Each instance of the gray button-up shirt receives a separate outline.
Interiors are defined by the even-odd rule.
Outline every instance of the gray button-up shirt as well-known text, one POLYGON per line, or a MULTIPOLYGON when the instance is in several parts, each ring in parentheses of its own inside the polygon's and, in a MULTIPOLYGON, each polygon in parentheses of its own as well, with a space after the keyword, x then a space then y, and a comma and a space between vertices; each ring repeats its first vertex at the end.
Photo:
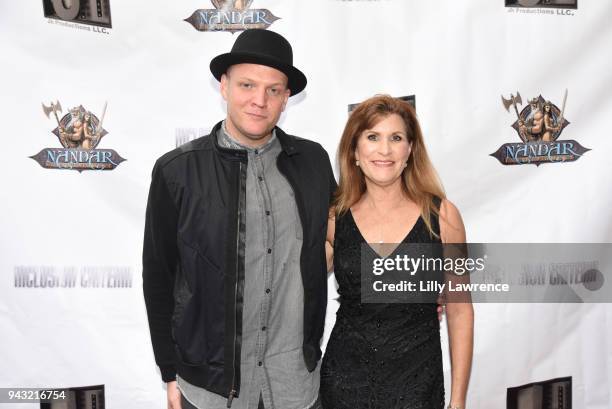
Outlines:
MULTIPOLYGON (((303 322, 304 292, 300 269, 300 255, 302 243, 302 228, 292 188, 276 166, 276 159, 282 149, 275 133, 263 147, 252 148, 241 145, 228 135, 224 122, 217 136, 220 145, 229 148, 246 150, 248 154, 248 166, 246 186, 246 238, 244 299, 242 328, 241 369, 240 396, 232 401, 232 409, 257 409, 260 395, 266 409, 300 409, 311 408, 317 399, 319 388, 319 366, 312 372, 308 372, 304 360, 302 347, 303 337, 303 322)), ((227 399, 191 384, 178 377, 178 385, 185 398, 199 409, 226 409, 227 399)))

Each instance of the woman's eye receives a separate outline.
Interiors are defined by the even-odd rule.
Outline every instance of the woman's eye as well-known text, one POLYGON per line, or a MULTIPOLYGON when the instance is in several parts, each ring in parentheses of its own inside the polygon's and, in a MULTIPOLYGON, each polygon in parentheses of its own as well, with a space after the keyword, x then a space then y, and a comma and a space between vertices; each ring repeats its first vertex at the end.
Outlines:
POLYGON ((393 135, 392 138, 393 141, 401 141, 403 139, 401 135, 393 135))
POLYGON ((244 88, 252 88, 252 84, 248 83, 241 83, 241 86, 244 88))
POLYGON ((373 134, 371 134, 367 136, 367 139, 371 141, 375 141, 377 140, 377 136, 373 134))

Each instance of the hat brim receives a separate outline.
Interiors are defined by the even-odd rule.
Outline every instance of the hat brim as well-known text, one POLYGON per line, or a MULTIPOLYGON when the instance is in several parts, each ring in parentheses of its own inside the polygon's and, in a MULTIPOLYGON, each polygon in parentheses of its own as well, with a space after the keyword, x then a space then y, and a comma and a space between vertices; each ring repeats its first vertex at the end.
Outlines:
POLYGON ((220 81, 222 76, 231 65, 246 63, 265 65, 283 72, 288 77, 288 87, 290 91, 290 96, 296 95, 306 87, 307 80, 304 74, 298 69, 290 65, 285 64, 275 59, 269 58, 258 54, 240 53, 235 52, 222 54, 211 60, 210 69, 215 78, 220 81))

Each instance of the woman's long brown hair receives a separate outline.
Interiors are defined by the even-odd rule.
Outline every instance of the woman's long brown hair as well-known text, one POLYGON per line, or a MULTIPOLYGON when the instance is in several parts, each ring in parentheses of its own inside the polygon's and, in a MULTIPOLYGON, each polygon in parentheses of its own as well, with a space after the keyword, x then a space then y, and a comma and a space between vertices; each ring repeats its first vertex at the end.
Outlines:
POLYGON ((421 130, 414 109, 411 104, 396 98, 386 95, 377 95, 364 101, 353 110, 345 127, 340 143, 337 159, 339 163, 340 173, 339 185, 332 206, 333 212, 337 217, 348 211, 362 196, 366 190, 365 178, 361 170, 355 163, 355 152, 358 138, 366 130, 371 129, 380 121, 389 115, 396 114, 400 116, 404 122, 407 133, 408 141, 412 143, 411 153, 408 160, 407 165, 402 174, 403 189, 408 198, 416 203, 421 208, 421 215, 431 235, 438 236, 432 229, 431 220, 431 214, 439 215, 439 209, 434 202, 434 198, 444 199, 445 195, 442 185, 426 151, 421 130))

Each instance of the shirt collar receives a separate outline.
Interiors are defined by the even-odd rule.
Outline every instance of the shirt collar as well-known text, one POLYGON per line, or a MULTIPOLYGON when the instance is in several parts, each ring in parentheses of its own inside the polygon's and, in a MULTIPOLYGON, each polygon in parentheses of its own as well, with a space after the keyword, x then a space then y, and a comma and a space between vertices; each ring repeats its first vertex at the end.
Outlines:
POLYGON ((227 130, 226 125, 226 121, 224 120, 221 125, 217 134, 217 139, 220 146, 231 149, 244 150, 249 153, 260 154, 264 153, 270 149, 277 142, 276 133, 276 129, 273 129, 271 138, 262 146, 256 148, 247 146, 242 144, 237 141, 231 136, 227 130))

